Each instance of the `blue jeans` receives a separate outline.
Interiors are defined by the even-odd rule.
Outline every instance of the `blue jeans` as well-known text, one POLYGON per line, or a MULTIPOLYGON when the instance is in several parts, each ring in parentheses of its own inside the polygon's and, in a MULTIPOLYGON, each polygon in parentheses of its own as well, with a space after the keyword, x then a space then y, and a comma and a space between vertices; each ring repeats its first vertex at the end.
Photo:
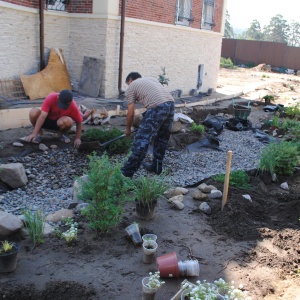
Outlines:
POLYGON ((131 177, 138 170, 141 164, 147 153, 148 148, 153 139, 153 156, 154 164, 162 164, 163 159, 168 145, 169 138, 170 138, 173 121, 174 113, 174 101, 169 101, 148 110, 143 114, 143 118, 136 135, 133 143, 131 151, 132 153, 122 168, 122 172, 124 176, 131 177))

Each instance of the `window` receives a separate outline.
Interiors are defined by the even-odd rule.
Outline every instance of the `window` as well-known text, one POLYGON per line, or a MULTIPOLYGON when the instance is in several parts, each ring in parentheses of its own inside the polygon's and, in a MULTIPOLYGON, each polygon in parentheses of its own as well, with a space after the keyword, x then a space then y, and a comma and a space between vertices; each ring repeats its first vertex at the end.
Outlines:
POLYGON ((190 22, 193 20, 192 15, 192 0, 177 0, 176 3, 176 9, 175 24, 179 25, 190 26, 190 22))
POLYGON ((201 28, 209 30, 212 30, 212 27, 215 25, 214 20, 214 0, 204 0, 203 5, 202 21, 201 28))
POLYGON ((49 10, 64 11, 66 10, 66 6, 69 4, 70 0, 46 0, 46 8, 49 10))

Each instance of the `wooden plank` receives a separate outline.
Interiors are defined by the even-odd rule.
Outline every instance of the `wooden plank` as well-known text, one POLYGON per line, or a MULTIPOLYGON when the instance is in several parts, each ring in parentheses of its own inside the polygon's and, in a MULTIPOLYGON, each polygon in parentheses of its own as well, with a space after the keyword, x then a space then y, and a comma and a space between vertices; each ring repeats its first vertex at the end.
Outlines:
POLYGON ((226 171, 224 183, 223 195, 222 202, 222 207, 221 209, 222 211, 227 202, 228 194, 228 190, 230 175, 231 164, 232 158, 232 152, 230 149, 227 154, 227 160, 226 171))
POLYGON ((80 81, 78 85, 79 93, 93 97, 97 97, 99 96, 100 86, 103 79, 104 68, 104 64, 103 60, 91 57, 84 56, 82 71, 80 81))

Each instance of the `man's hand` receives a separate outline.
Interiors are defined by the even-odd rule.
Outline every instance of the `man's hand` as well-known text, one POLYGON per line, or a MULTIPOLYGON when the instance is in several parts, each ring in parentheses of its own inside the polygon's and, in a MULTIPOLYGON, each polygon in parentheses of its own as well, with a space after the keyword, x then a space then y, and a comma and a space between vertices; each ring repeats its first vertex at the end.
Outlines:
POLYGON ((74 141, 74 147, 77 148, 79 147, 81 143, 81 139, 80 138, 76 138, 74 141))
POLYGON ((36 141, 37 134, 31 133, 33 134, 27 135, 29 136, 24 137, 24 140, 27 142, 38 143, 37 139, 36 141))
POLYGON ((130 136, 132 132, 131 133, 131 128, 127 129, 126 127, 125 134, 126 136, 130 136))

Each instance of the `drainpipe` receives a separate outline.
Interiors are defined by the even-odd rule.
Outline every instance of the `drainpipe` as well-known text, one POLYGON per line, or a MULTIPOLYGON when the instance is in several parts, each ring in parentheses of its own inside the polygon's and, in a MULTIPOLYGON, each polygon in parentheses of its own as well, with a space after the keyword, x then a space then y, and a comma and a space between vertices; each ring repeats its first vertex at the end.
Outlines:
POLYGON ((44 0, 39 0, 39 10, 40 28, 40 71, 44 69, 45 68, 44 57, 44 0))
POLYGON ((124 40, 124 36, 125 18, 125 13, 126 9, 125 4, 126 0, 122 0, 121 20, 120 38, 120 42, 119 61, 119 72, 118 85, 119 95, 123 94, 122 93, 122 89, 121 88, 122 84, 122 80, 123 62, 123 56, 124 40))

